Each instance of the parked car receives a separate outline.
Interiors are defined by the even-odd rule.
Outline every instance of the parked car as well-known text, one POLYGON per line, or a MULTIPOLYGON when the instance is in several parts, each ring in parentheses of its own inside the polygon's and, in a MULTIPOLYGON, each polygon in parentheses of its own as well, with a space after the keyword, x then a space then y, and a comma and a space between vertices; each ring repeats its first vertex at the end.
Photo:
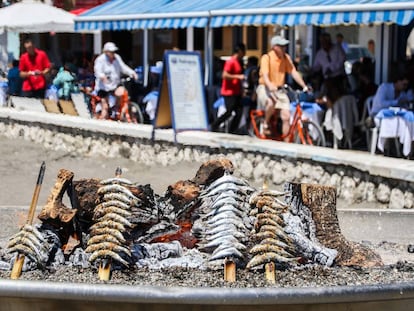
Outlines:
POLYGON ((346 53, 346 60, 344 64, 346 74, 351 74, 353 64, 358 61, 362 61, 363 58, 369 58, 373 62, 375 61, 371 54, 367 48, 361 45, 349 44, 346 53))

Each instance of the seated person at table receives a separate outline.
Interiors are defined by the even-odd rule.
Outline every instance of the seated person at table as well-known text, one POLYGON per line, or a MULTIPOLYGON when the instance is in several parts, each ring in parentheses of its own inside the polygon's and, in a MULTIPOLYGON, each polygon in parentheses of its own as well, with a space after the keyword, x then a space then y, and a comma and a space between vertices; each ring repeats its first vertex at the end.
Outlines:
POLYGON ((395 78, 393 82, 385 82, 380 85, 377 90, 374 96, 372 109, 370 115, 375 116, 380 110, 385 109, 391 107, 407 107, 408 104, 412 97, 407 91, 408 86, 409 82, 408 78, 404 75, 400 75, 395 78))

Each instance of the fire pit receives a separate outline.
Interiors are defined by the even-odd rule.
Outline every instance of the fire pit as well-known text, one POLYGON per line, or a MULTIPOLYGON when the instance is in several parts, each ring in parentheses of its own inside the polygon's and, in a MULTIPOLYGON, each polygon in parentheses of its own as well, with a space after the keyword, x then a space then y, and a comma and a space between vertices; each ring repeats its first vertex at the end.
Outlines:
POLYGON ((40 223, 21 227, 18 233, 10 237, 7 247, 0 248, 0 302, 11 310, 33 309, 35 305, 44 310, 59 305, 59 309, 111 310, 147 309, 200 309, 208 305, 220 310, 260 307, 265 310, 277 307, 287 310, 330 310, 334 307, 361 311, 373 306, 377 310, 411 310, 414 305, 414 264, 407 262, 384 263, 376 248, 402 248, 391 243, 383 243, 379 246, 368 242, 356 243, 348 240, 342 235, 336 212, 336 194, 334 188, 321 185, 286 183, 284 191, 254 188, 234 174, 232 163, 224 158, 204 163, 194 178, 171 185, 163 196, 155 194, 150 185, 137 185, 121 176, 122 172, 118 169, 115 176, 103 179, 73 180, 74 173, 61 169, 47 202, 37 217, 40 223), (24 263, 19 281, 6 280, 19 259, 24 263), (69 196, 71 207, 66 207, 62 200, 65 193, 69 196))

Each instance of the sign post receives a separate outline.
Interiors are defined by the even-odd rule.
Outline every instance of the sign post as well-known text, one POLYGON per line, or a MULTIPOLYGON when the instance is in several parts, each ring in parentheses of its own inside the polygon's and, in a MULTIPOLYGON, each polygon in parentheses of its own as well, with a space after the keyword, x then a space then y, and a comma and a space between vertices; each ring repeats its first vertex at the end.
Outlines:
POLYGON ((176 132, 188 130, 208 130, 208 121, 203 81, 201 58, 199 52, 177 51, 165 51, 164 57, 162 77, 152 135, 154 140, 154 133, 156 128, 168 128, 172 127, 174 131, 174 139, 176 143, 176 132))

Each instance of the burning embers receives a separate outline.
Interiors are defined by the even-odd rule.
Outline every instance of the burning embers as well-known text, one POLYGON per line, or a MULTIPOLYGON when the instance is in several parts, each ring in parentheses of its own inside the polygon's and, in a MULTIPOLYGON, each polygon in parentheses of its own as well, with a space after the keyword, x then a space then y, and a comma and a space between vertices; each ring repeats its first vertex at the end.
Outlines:
MULTIPOLYGON (((354 244, 344 242, 337 223, 334 196, 329 202, 334 203, 322 210, 314 204, 323 200, 309 199, 309 191, 314 188, 313 195, 317 198, 321 185, 307 185, 305 194, 300 191, 300 185, 291 184, 284 193, 268 190, 257 190, 241 179, 234 176, 232 163, 224 158, 207 162, 201 166, 194 180, 180 181, 169 187, 163 197, 156 195, 149 185, 142 186, 120 177, 120 171, 116 172, 116 177, 103 180, 90 179, 72 182, 73 174, 58 174, 58 180, 47 203, 39 216, 42 222, 37 228, 26 225, 10 241, 8 251, 25 255, 28 262, 32 261, 43 268, 72 259, 72 264, 87 268, 89 260, 93 268, 99 264, 99 278, 109 279, 111 269, 133 270, 143 267, 154 267, 179 265, 189 267, 223 269, 226 281, 235 281, 237 269, 249 269, 256 273, 264 268, 268 282, 275 282, 274 270, 309 263, 316 263, 329 266, 335 264, 347 264, 354 244), (61 202, 63 191, 69 192, 74 209, 67 209, 61 202), (329 236, 329 247, 318 240, 318 236, 329 236), (330 233, 321 234, 321 227, 330 233), (321 218, 325 226, 318 226, 321 218), (46 240, 53 245, 46 247, 46 240)), ((365 265, 382 264, 378 256, 369 250, 363 249, 365 265)), ((27 270, 34 267, 25 265, 27 270)), ((361 255, 360 247, 356 255, 361 255)), ((335 196, 335 190, 329 194, 335 196)), ((4 259, 13 261, 13 257, 4 259)))

